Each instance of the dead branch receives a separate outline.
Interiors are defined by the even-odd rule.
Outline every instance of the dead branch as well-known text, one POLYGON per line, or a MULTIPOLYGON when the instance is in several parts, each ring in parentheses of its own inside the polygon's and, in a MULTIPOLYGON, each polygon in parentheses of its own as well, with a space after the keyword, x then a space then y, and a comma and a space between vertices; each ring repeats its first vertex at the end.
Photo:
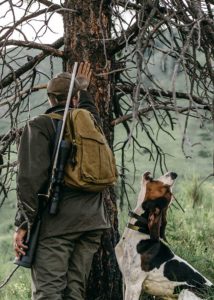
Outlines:
POLYGON ((35 42, 29 41, 12 40, 8 40, 6 41, 0 42, 0 47, 3 46, 7 46, 11 45, 23 47, 34 49, 39 49, 44 51, 45 52, 49 53, 54 56, 61 57, 63 57, 64 54, 63 51, 58 50, 50 45, 46 44, 40 44, 35 42))
POLYGON ((139 29, 137 23, 135 23, 129 28, 120 36, 116 39, 112 41, 108 42, 106 42, 107 51, 109 56, 111 56, 123 49, 125 47, 126 43, 131 43, 131 42, 137 35, 139 29))
MULTIPOLYGON (((3 88, 7 86, 13 82, 14 81, 14 77, 17 78, 18 78, 26 72, 34 67, 40 62, 47 56, 50 54, 43 51, 30 60, 29 62, 25 64, 20 68, 14 72, 14 74, 9 73, 7 76, 0 81, 0 87, 3 88)), ((62 38, 60 38, 52 44, 52 47, 55 49, 59 49, 64 43, 64 39, 62 38)))
MULTIPOLYGON (((177 112, 181 114, 186 113, 184 112, 189 112, 189 107, 182 107, 176 106, 178 107, 170 106, 171 103, 166 103, 166 105, 155 105, 141 109, 139 109, 136 113, 135 118, 139 116, 147 113, 154 110, 159 110, 168 111, 177 112)), ((133 113, 130 113, 116 119, 111 122, 111 125, 114 126, 132 119, 133 117, 133 113)), ((200 109, 203 109, 203 107, 197 107, 198 111, 200 109)), ((193 109, 194 112, 197 109, 193 109)))
POLYGON ((18 163, 19 162, 15 161, 13 162, 9 162, 2 165, 0 165, 0 170, 11 167, 16 167, 18 163))
MULTIPOLYGON (((150 94, 157 97, 164 98, 162 97, 173 99, 173 92, 170 91, 153 89, 149 88, 149 90, 147 91, 142 88, 141 87, 140 92, 143 95, 147 95, 148 91, 149 91, 150 94)), ((134 85, 120 85, 116 86, 116 88, 117 91, 122 91, 125 93, 127 93, 132 94, 135 87, 134 85)), ((194 102, 200 105, 203 105, 205 110, 211 110, 206 101, 203 101, 207 99, 202 99, 197 96, 192 95, 191 98, 194 102)), ((190 99, 190 95, 188 93, 180 92, 175 92, 175 97, 178 99, 185 99, 189 100, 190 99)))
POLYGON ((0 102, 0 107, 7 105, 9 105, 9 103, 15 101, 17 97, 22 96, 26 94, 31 94, 32 92, 36 92, 42 89, 46 89, 47 85, 48 84, 39 84, 41 85, 36 85, 27 89, 20 91, 15 95, 7 98, 4 101, 0 102))
POLYGON ((51 1, 45 0, 39 0, 37 1, 44 5, 48 7, 49 8, 53 9, 55 12, 60 14, 63 15, 63 11, 61 11, 62 6, 61 6, 57 4, 52 3, 51 1))
MULTIPOLYGON (((47 11, 47 9, 44 9, 40 10, 28 15, 21 18, 20 19, 20 20, 14 23, 12 27, 8 26, 10 28, 0 37, 0 41, 2 41, 6 39, 7 39, 7 38, 14 29, 24 22, 28 20, 31 20, 32 18, 36 18, 36 17, 46 13, 47 11)), ((5 27, 4 30, 6 29, 5 27)))

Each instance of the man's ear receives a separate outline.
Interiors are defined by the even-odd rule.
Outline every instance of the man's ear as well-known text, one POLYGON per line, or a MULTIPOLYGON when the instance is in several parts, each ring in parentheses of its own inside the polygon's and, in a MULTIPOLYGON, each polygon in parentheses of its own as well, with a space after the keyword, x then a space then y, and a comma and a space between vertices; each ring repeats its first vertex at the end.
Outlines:
POLYGON ((56 96, 52 94, 48 94, 49 102, 51 107, 58 105, 58 101, 56 97, 54 97, 56 96))

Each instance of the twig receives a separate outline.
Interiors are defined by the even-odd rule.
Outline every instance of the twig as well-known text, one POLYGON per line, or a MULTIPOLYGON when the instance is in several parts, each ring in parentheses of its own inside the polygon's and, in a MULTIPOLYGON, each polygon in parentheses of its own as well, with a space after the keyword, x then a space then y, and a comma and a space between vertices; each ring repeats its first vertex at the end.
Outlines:
POLYGON ((0 284, 0 289, 2 289, 10 280, 14 274, 20 266, 16 266, 14 269, 9 275, 3 282, 3 283, 0 284))

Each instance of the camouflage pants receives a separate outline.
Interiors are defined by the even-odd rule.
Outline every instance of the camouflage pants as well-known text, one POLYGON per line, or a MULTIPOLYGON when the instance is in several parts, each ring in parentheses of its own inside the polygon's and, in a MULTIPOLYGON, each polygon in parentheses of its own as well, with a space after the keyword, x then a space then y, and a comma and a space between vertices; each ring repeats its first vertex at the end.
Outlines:
POLYGON ((94 254, 97 251, 100 244, 100 240, 103 230, 95 230, 87 232, 67 234, 63 236, 49 237, 39 241, 34 264, 32 268, 32 300, 85 300, 85 292, 87 280, 89 275, 94 254))

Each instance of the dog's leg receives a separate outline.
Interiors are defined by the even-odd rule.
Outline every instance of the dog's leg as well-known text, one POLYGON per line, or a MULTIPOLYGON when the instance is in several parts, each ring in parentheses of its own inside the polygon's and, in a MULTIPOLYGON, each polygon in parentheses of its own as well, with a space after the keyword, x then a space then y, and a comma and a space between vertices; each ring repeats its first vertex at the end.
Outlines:
POLYGON ((126 282, 125 296, 124 300, 139 300, 142 292, 142 288, 143 282, 144 281, 146 277, 146 273, 144 272, 139 272, 135 271, 135 275, 138 273, 137 280, 131 280, 136 276, 134 276, 132 277, 131 273, 130 276, 126 282))
POLYGON ((121 239, 117 245, 116 245, 115 249, 115 253, 118 265, 122 274, 124 273, 123 268, 124 252, 123 240, 121 239))
POLYGON ((139 286, 126 287, 125 296, 124 300, 138 300, 140 299, 141 291, 141 287, 142 289, 141 285, 139 286))
POLYGON ((156 298, 155 297, 155 296, 150 295, 143 291, 142 291, 140 300, 161 300, 156 298))

